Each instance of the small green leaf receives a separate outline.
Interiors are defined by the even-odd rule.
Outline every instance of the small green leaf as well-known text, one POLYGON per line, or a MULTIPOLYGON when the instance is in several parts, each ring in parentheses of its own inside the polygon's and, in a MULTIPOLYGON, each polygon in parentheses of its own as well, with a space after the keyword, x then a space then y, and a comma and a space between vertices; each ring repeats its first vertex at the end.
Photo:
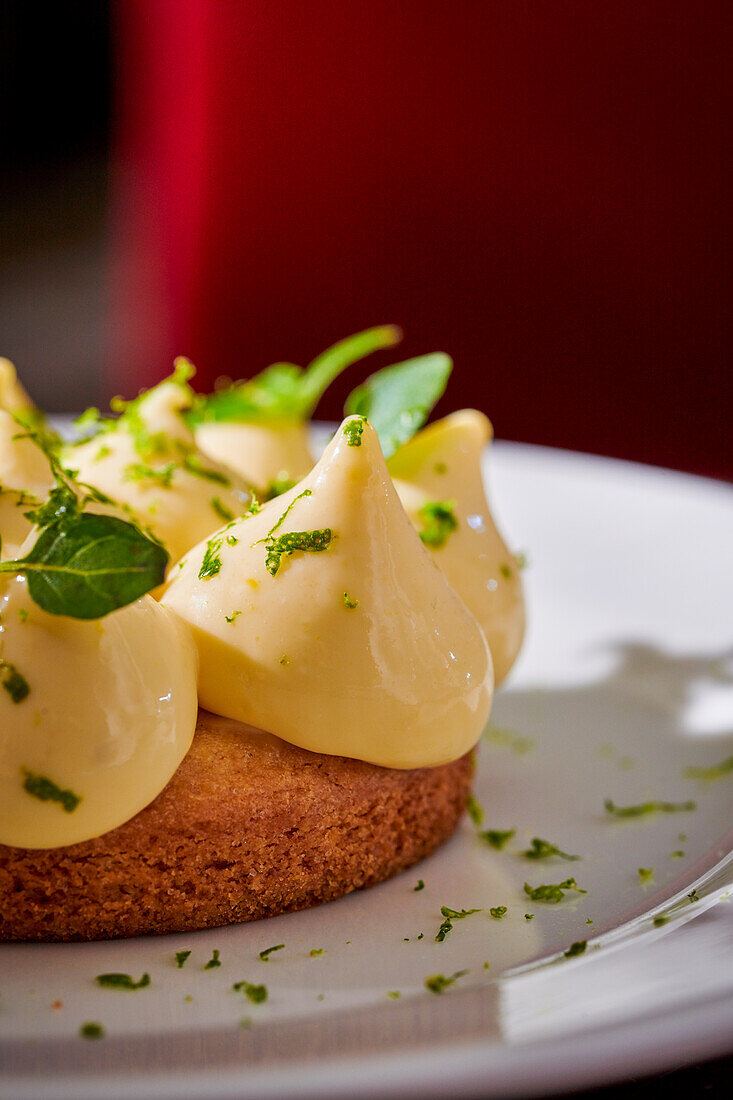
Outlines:
POLYGON ((213 949, 211 958, 204 966, 205 971, 217 968, 221 966, 220 955, 219 949, 213 949))
POLYGON ((401 331, 392 324, 374 327, 340 341, 322 353, 305 369, 291 363, 282 362, 273 364, 254 377, 196 400, 188 418, 194 424, 203 421, 253 421, 271 418, 305 420, 310 417, 323 394, 334 379, 347 367, 378 350, 394 346, 401 338, 401 331))
POLYGON ((389 458, 400 446, 407 442, 424 423, 445 389, 452 367, 452 360, 442 352, 436 352, 384 368, 372 375, 348 396, 345 406, 345 415, 358 414, 366 417, 377 431, 385 457, 389 458))
POLYGON ((184 966, 187 960, 191 954, 191 949, 187 950, 183 950, 175 953, 176 966, 180 969, 184 966))
POLYGON ((497 906, 495 907, 490 907, 489 910, 490 916, 495 919, 503 919, 507 912, 508 911, 506 906, 497 906))
POLYGON ((96 619, 132 602, 163 582, 168 555, 162 546, 143 535, 135 526, 111 516, 85 513, 53 521, 42 530, 35 544, 25 558, 0 563, 0 572, 20 573, 26 576, 31 597, 48 613, 80 619, 96 619))

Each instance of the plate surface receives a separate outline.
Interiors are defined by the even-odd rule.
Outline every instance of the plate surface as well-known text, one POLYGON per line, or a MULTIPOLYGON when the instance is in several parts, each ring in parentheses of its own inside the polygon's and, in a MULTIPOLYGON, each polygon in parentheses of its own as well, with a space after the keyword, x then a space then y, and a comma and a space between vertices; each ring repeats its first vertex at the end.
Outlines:
POLYGON ((346 1084, 352 1096, 539 1095, 717 1054, 733 1048, 733 905, 714 905, 733 885, 733 770, 716 779, 694 778, 685 769, 716 766, 733 755, 733 572, 730 568, 733 494, 725 485, 650 468, 534 447, 496 444, 487 465, 490 499, 512 546, 527 552, 528 637, 517 668, 498 696, 481 747, 475 791, 488 829, 517 831, 501 851, 481 841, 468 818, 452 841, 413 871, 381 886, 315 910, 217 931, 103 944, 5 945, 0 948, 0 1062, 5 1076, 3 1097, 220 1097, 339 1096, 346 1084), (697 804, 695 809, 617 819, 603 808, 606 798, 621 806, 655 800, 697 804), (97 988, 93 978, 102 972, 150 973, 151 985, 134 992, 97 988), (558 884, 571 876, 584 893, 570 890, 559 905, 529 900, 523 885, 558 884), (536 835, 577 858, 530 861, 521 855, 536 835), (443 942, 435 941, 443 906, 482 910, 458 921, 443 942), (268 986, 268 1001, 254 1004, 231 986, 241 980, 268 986), (465 971, 441 996, 425 990, 426 977, 465 971), (95 1043, 78 1037, 83 1023, 101 1022, 107 1037, 95 1043), (183 968, 176 968, 174 953, 192 951, 183 968), (204 969, 216 948, 222 965, 204 969), (284 943, 264 962, 260 950, 284 943))

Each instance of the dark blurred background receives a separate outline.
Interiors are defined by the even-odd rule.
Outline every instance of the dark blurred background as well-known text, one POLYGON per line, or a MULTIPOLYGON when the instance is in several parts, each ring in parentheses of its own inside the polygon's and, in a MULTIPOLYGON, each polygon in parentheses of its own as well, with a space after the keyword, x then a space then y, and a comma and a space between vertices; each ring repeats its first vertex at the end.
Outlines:
MULTIPOLYGON (((333 340, 374 323, 393 320, 406 328, 405 356, 441 347, 453 355, 457 369, 439 412, 473 403, 491 415, 498 436, 609 454, 720 476, 733 476, 733 390, 727 354, 730 2, 456 0, 258 2, 251 0, 58 0, 53 4, 4 0, 0 5, 4 164, 0 190, 0 352, 13 359, 37 402, 51 410, 75 409, 158 380, 180 352, 195 360, 203 389, 219 375, 248 376, 275 359, 305 362, 333 340)), ((337 418, 345 394, 361 377, 355 367, 324 400, 318 415, 337 418)))

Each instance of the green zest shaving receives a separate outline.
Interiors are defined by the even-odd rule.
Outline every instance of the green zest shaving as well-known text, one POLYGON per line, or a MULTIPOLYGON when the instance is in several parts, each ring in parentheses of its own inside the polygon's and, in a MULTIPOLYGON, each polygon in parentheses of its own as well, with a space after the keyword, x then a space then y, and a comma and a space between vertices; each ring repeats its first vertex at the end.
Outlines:
POLYGON ((137 990, 149 986, 151 982, 149 974, 146 971, 136 983, 129 974, 119 973, 107 973, 96 976, 96 983, 102 987, 129 990, 137 990))
POLYGON ((333 531, 329 528, 325 529, 287 533, 268 540, 266 553, 265 566, 268 572, 274 577, 279 571, 283 555, 289 555, 297 551, 315 553, 327 550, 333 538, 333 531))
POLYGON ((199 579, 209 579, 220 572, 222 565, 222 560, 219 553, 223 543, 223 537, 213 537, 207 541, 205 550, 198 576, 199 579))
POLYGON ((578 956, 586 952, 587 944, 587 940, 577 941, 571 944, 569 948, 563 953, 563 957, 570 958, 578 956))
POLYGON ((707 781, 713 781, 722 778, 727 775, 733 773, 733 756, 730 756, 716 765, 706 767, 704 766, 690 766, 685 768, 683 773, 686 778, 697 779, 707 781))
POLYGON ((466 810, 475 826, 481 826, 483 819, 483 809, 482 807, 473 794, 469 794, 466 799, 466 810))
POLYGON ((423 525, 419 535, 423 543, 433 549, 438 549, 444 546, 449 536, 458 526, 458 522, 454 513, 455 502, 426 502, 420 509, 418 513, 423 525))
POLYGON ((344 410, 346 415, 358 414, 367 418, 377 432, 385 457, 389 458, 421 428, 436 403, 444 391, 452 368, 451 359, 443 353, 436 352, 384 368, 372 375, 348 396, 344 410))
POLYGON ((99 1022, 88 1022, 81 1025, 79 1032, 80 1037, 90 1040, 98 1040, 104 1038, 106 1033, 104 1028, 99 1022))
POLYGON ((0 682, 7 693, 15 704, 21 703, 29 694, 30 688, 26 680, 13 664, 0 658, 0 682))
POLYGON ((553 857, 557 857, 567 861, 572 861, 579 860, 581 856, 567 854, 562 851, 556 846, 538 837, 532 838, 530 848, 521 853, 526 859, 539 860, 553 857))
POLYGON ((502 830, 489 829, 478 833, 479 838, 490 846, 498 850, 503 849, 508 842, 516 835, 516 829, 502 830))
POLYGON ((239 981, 231 987, 236 992, 241 992, 253 1003, 261 1003, 267 1000, 268 992, 265 985, 251 983, 247 981, 239 981))
POLYGON ((610 799, 605 799, 604 804, 607 813, 620 818, 631 818, 649 815, 659 812, 664 813, 689 812, 694 811, 697 807, 696 801, 688 801, 677 803, 665 801, 650 801, 636 805, 618 806, 610 799))
POLYGON ((263 961, 267 961, 270 955, 274 952, 284 949, 285 945, 283 944, 279 944, 274 946, 270 947, 259 952, 259 958, 263 961))
POLYGON ((483 911, 479 908, 465 909, 458 911, 446 906, 441 906, 441 913, 445 919, 440 926, 435 938, 435 942, 442 942, 453 928, 452 921, 456 919, 462 919, 468 916, 483 911))
POLYGON ((436 994, 442 994, 445 990, 451 986, 460 978, 468 973, 467 968, 456 972, 450 976, 447 977, 441 974, 434 975, 426 978, 424 984, 427 990, 436 994))
POLYGON ((221 500, 217 495, 211 499, 211 506, 215 513, 225 522, 230 522, 234 520, 234 514, 221 500))
POLYGON ((344 426, 343 433, 346 438, 348 447, 360 447, 365 421, 363 417, 359 417, 348 421, 344 426))
POLYGON ((531 900, 552 903, 557 903, 563 900, 566 892, 572 890, 584 894, 588 891, 579 888, 574 878, 569 878, 558 884, 543 884, 536 887, 531 887, 528 883, 524 882, 524 891, 531 900))
POLYGON ((131 463, 124 468, 123 479, 127 481, 150 481, 159 486, 166 489, 171 487, 174 472, 176 467, 174 462, 161 467, 154 467, 141 463, 131 463))
POLYGON ((47 777, 33 773, 24 768, 21 773, 24 775, 23 788, 28 794, 42 801, 51 801, 59 803, 65 812, 70 813, 76 809, 82 799, 70 790, 61 788, 47 777))

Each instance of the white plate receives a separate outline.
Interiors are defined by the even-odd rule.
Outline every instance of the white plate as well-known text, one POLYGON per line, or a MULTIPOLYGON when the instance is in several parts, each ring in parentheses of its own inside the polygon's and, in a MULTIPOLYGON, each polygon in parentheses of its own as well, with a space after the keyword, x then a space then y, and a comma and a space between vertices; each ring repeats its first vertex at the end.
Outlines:
POLYGON ((206 933, 100 944, 2 946, 0 958, 0 1057, 5 1073, 4 1097, 284 1097, 442 1095, 541 1095, 718 1054, 733 1048, 733 905, 715 905, 733 883, 732 773, 711 783, 684 776, 685 767, 716 764, 733 754, 733 494, 723 485, 655 469, 532 447, 495 445, 490 480, 496 511, 515 548, 527 550, 530 626, 524 652, 510 683, 500 692, 480 755, 476 793, 485 810, 484 827, 517 830, 516 838, 501 852, 480 843, 469 820, 440 852, 392 882, 316 910, 206 933), (697 802, 697 810, 619 821, 603 810, 607 796, 620 805, 654 799, 697 802), (585 890, 556 905, 530 902, 522 884, 556 883, 570 876, 585 890), (532 863, 516 853, 537 834, 581 859, 532 863), (109 971, 151 975, 151 986, 135 992, 100 989, 93 978, 109 971), (443 943, 435 943, 441 905, 484 910, 459 921, 443 943), (252 1005, 231 986, 241 979, 268 985, 268 1002, 252 1005), (424 989, 427 975, 469 971, 440 997, 424 989), (79 1026, 97 1020, 107 1029, 103 1042, 82 1040, 79 1026), (584 955, 563 958, 571 943, 588 939, 584 955), (175 967, 174 951, 192 949, 184 969, 175 967), (281 942, 286 946, 263 963, 257 953, 281 942), (222 953, 220 968, 203 969, 215 947, 222 953), (507 905, 504 919, 491 918, 488 908, 507 905), (639 868, 654 868, 653 877, 642 883, 639 868), (670 918, 655 927, 654 914, 670 918))

